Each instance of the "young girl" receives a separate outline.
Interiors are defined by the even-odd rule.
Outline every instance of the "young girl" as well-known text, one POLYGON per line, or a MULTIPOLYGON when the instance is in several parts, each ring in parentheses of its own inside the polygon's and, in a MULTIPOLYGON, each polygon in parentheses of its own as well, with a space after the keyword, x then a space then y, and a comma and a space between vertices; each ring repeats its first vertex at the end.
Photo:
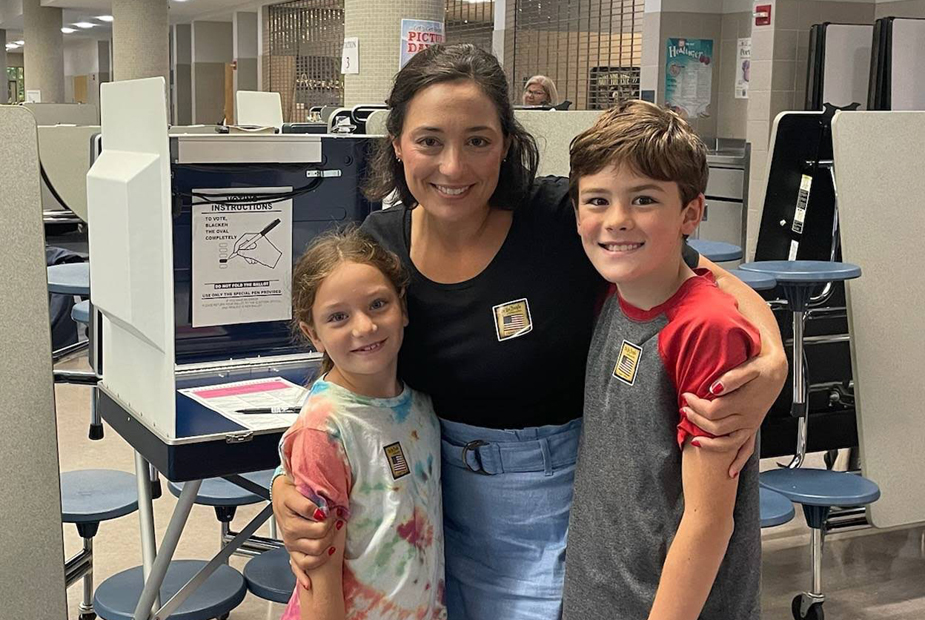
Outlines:
POLYGON ((398 258, 355 229, 323 235, 309 247, 296 266, 293 277, 293 319, 298 329, 324 356, 320 378, 314 382, 300 416, 280 441, 281 461, 300 492, 318 506, 316 521, 335 515, 337 532, 328 553, 332 560, 310 573, 311 590, 297 585, 282 620, 405 619, 445 619, 444 562, 440 476, 440 428, 429 397, 410 388, 397 379, 397 357, 408 321, 404 296, 407 279, 398 258))

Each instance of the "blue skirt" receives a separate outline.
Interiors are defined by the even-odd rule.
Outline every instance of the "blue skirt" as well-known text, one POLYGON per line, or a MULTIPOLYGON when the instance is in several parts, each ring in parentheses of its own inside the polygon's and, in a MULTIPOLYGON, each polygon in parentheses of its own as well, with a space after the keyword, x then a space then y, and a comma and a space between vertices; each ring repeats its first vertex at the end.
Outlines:
POLYGON ((442 472, 446 567, 446 595, 449 620, 554 620, 560 617, 566 543, 575 467, 582 420, 577 419, 563 425, 511 430, 488 429, 442 420, 442 472))

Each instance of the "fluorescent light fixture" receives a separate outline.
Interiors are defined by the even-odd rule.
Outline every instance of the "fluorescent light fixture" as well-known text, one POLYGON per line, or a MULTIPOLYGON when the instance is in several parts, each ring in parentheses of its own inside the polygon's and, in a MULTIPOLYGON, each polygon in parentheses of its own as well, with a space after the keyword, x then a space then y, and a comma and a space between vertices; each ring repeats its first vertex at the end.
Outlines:
POLYGON ((104 22, 113 22, 114 19, 112 15, 101 15, 96 17, 96 19, 97 19, 104 22))
POLYGON ((61 32, 65 34, 71 34, 77 32, 77 30, 73 28, 65 27, 61 27, 61 32))
POLYGON ((24 44, 24 40, 19 40, 17 41, 13 41, 13 44, 17 46, 23 46, 24 44))
POLYGON ((19 45, 14 44, 16 43, 7 43, 5 47, 6 47, 7 50, 18 49, 19 45))
POLYGON ((89 29, 94 27, 96 25, 88 22, 78 22, 73 24, 75 26, 82 29, 89 29))

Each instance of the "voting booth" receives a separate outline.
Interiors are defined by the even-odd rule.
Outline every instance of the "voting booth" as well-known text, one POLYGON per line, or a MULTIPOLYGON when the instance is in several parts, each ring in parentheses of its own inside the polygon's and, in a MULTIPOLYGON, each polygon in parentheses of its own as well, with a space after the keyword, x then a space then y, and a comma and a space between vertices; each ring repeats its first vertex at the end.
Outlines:
POLYGON ((360 193, 369 139, 359 136, 273 135, 168 135, 164 80, 157 78, 102 85, 102 152, 88 174, 92 303, 102 314, 102 375, 99 407, 104 419, 169 480, 182 481, 273 468, 278 464, 277 441, 295 415, 235 413, 248 403, 300 405, 306 383, 317 371, 322 357, 296 341, 290 332, 292 265, 315 236, 331 227, 361 221, 378 205, 367 202, 360 193))
POLYGON ((868 100, 868 110, 891 110, 904 111, 925 110, 925 83, 916 77, 920 75, 920 60, 925 52, 925 19, 886 17, 877 20, 874 25, 870 71, 870 86, 868 100))

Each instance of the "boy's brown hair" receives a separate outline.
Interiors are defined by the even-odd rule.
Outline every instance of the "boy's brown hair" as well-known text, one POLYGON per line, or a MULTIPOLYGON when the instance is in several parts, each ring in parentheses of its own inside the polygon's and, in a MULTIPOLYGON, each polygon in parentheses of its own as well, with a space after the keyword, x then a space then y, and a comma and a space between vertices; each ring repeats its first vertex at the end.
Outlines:
MULTIPOLYGON (((310 244, 293 269, 292 294, 292 329, 294 336, 308 340, 301 328, 302 322, 313 330, 315 326, 312 310, 318 290, 323 282, 337 267, 346 262, 369 265, 379 270, 395 289, 404 307, 406 303, 405 294, 409 276, 398 257, 378 244, 372 237, 362 231, 354 224, 344 228, 332 230, 317 237, 310 244)), ((321 374, 328 373, 334 366, 329 354, 323 353, 321 374)))
POLYGON ((705 146, 686 121, 673 111, 639 100, 629 100, 603 112, 594 125, 574 138, 570 146, 569 193, 576 207, 578 203, 578 183, 582 177, 595 174, 610 165, 627 166, 636 173, 659 181, 674 182, 678 185, 683 207, 706 191, 708 172, 705 146))

